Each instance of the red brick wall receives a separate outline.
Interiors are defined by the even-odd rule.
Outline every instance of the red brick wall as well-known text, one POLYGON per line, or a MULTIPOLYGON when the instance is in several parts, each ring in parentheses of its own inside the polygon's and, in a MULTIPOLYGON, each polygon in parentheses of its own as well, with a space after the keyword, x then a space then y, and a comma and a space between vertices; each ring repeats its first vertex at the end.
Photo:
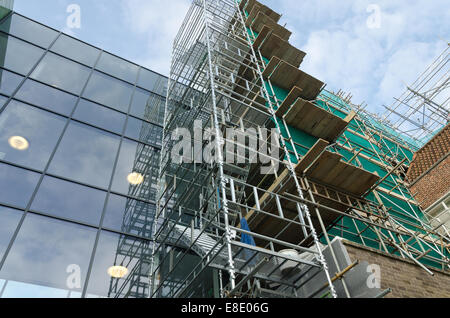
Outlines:
POLYGON ((414 158, 410 166, 407 176, 410 183, 412 183, 424 173, 428 171, 432 166, 447 155, 450 151, 450 123, 439 133, 414 155, 414 158))
POLYGON ((410 191, 415 197, 417 201, 424 210, 431 206, 434 203, 445 195, 450 191, 450 155, 448 157, 424 176, 418 181, 410 187, 410 191))
POLYGON ((397 256, 389 255, 374 249, 364 247, 344 240, 344 242, 352 262, 356 260, 363 261, 380 266, 381 270, 381 290, 391 288, 393 291, 384 298, 450 298, 450 273, 432 269, 434 276, 429 275, 426 271, 411 261, 403 259, 397 256))

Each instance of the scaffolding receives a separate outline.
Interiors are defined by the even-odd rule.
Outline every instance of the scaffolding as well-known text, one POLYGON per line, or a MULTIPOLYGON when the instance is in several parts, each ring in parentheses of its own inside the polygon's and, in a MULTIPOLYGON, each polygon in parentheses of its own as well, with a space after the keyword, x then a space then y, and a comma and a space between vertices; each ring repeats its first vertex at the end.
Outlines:
POLYGON ((446 270, 450 269, 449 250, 450 238, 433 229, 410 195, 404 181, 404 170, 412 159, 412 152, 400 141, 337 95, 324 90, 324 83, 298 69, 306 54, 289 44, 290 31, 278 24, 280 15, 256 0, 194 0, 174 42, 166 105, 158 185, 157 208, 152 236, 154 240, 150 273, 150 297, 252 297, 265 296, 288 297, 353 297, 355 293, 349 275, 354 274, 357 264, 345 264, 340 260, 338 236, 409 259, 431 274, 430 265, 446 270), (238 156, 263 158, 271 173, 260 174, 263 164, 247 160, 241 163, 231 163, 223 146, 232 140, 223 136, 227 129, 261 132, 264 128, 270 130, 269 135, 260 133, 254 138, 267 147, 259 147, 255 155, 251 142, 238 143, 238 156), (176 162, 177 139, 173 137, 180 127, 193 133, 188 135, 193 146, 183 158, 192 163, 176 162), (268 144, 272 150, 275 146, 281 149, 279 156, 267 156, 268 144), (204 148, 212 150, 214 160, 203 161, 204 148), (207 283, 210 276, 216 276, 219 286, 207 283), (209 138, 204 138, 203 131, 209 132, 209 138))
POLYGON ((450 58, 450 43, 447 43, 447 47, 439 56, 419 77, 412 85, 406 87, 405 92, 398 98, 394 98, 394 103, 390 106, 385 106, 386 110, 382 122, 388 124, 403 135, 410 138, 410 142, 417 150, 421 148, 449 122, 450 118, 450 66, 449 62, 450 58))

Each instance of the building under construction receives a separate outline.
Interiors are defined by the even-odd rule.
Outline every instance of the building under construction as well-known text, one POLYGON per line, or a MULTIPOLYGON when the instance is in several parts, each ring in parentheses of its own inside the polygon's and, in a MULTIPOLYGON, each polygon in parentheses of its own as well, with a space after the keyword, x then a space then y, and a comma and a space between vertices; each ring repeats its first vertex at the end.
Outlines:
MULTIPOLYGON (((378 118, 351 102, 350 95, 325 90, 325 82, 301 71, 301 64, 306 54, 289 43, 291 32, 278 23, 281 15, 255 0, 194 0, 173 45, 173 52, 167 96, 157 192, 157 208, 152 237, 154 241, 150 269, 150 297, 310 297, 322 298, 343 297, 450 297, 450 234, 446 224, 424 213, 409 187, 408 170, 416 152, 448 123, 448 99, 436 102, 436 96, 448 87, 448 49, 419 83, 390 108, 387 118, 378 118), (271 134, 257 134, 261 145, 257 153, 264 163, 251 162, 253 152, 249 143, 237 143, 246 162, 233 163, 225 158, 224 144, 232 142, 225 133, 229 128, 243 132, 269 130, 271 134), (193 159, 193 163, 179 163, 172 157, 176 143, 172 135, 181 127, 192 131, 192 145, 200 143, 202 147, 193 147, 188 159, 193 159), (421 90, 442 69, 446 70, 434 90, 424 94, 421 90), (213 149, 215 161, 197 160, 208 146, 213 149), (410 124, 422 132, 415 135, 403 133, 400 126, 410 124), (408 123, 414 115, 423 113, 424 124, 408 123), (278 156, 266 156, 276 145, 280 150, 278 156), (203 131, 210 131, 209 141, 203 138, 203 131), (421 99, 417 107, 411 103, 414 98, 421 99), (393 122, 393 116, 397 116, 400 124, 393 122), (260 173, 263 166, 269 173, 260 173)), ((444 155, 449 155, 449 138, 442 144, 444 155)))

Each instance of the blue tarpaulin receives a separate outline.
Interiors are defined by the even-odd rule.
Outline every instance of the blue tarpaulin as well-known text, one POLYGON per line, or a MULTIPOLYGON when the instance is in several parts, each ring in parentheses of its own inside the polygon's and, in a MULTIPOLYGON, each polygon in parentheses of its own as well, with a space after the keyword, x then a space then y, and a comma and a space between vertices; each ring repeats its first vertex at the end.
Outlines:
MULTIPOLYGON (((252 246, 256 246, 254 239, 252 236, 244 233, 241 236, 241 242, 252 246)), ((250 232, 250 228, 249 227, 246 219, 244 218, 242 218, 241 223, 241 229, 246 231, 250 232)))
MULTIPOLYGON (((256 246, 254 238, 250 235, 242 232, 241 237, 241 243, 248 244, 246 245, 256 246)), ((244 249, 243 252, 243 256, 245 260, 248 260, 254 256, 255 251, 248 249, 244 249)), ((250 232, 250 229, 246 219, 242 217, 241 224, 241 229, 250 232)), ((256 263, 256 257, 254 257, 249 263, 250 267, 256 263)))

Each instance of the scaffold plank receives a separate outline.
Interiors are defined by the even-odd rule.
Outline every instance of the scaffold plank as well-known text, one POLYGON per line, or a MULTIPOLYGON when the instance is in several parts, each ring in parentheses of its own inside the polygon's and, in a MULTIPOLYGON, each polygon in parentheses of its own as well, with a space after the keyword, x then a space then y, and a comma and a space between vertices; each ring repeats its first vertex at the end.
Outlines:
POLYGON ((276 23, 278 23, 281 17, 281 15, 273 10, 257 1, 249 1, 249 5, 245 8, 249 14, 246 20, 253 21, 261 11, 263 13, 266 15, 276 23))
POLYGON ((254 49, 259 49, 262 55, 266 58, 270 60, 274 55, 299 68, 303 60, 306 55, 306 53, 298 49, 292 45, 287 41, 284 40, 276 34, 272 32, 272 30, 268 25, 264 25, 261 31, 255 41, 253 45, 254 49))
POLYGON ((267 77, 269 77, 272 84, 289 92, 295 85, 303 90, 302 97, 306 100, 315 100, 321 91, 324 85, 323 82, 304 72, 277 57, 273 57, 267 66, 273 68, 268 70, 268 73, 265 71, 267 77))
POLYGON ((262 31, 263 27, 266 26, 270 27, 273 31, 273 33, 278 35, 278 36, 284 40, 288 41, 292 33, 292 32, 288 30, 282 26, 278 24, 272 19, 268 16, 262 12, 259 12, 254 20, 252 20, 248 19, 246 23, 246 27, 251 27, 252 30, 258 33, 262 31))
POLYGON ((312 103, 302 99, 299 97, 289 110, 284 116, 285 121, 290 126, 305 132, 313 136, 324 139, 330 142, 332 142, 339 137, 347 126, 348 122, 320 107, 319 107, 312 103))

